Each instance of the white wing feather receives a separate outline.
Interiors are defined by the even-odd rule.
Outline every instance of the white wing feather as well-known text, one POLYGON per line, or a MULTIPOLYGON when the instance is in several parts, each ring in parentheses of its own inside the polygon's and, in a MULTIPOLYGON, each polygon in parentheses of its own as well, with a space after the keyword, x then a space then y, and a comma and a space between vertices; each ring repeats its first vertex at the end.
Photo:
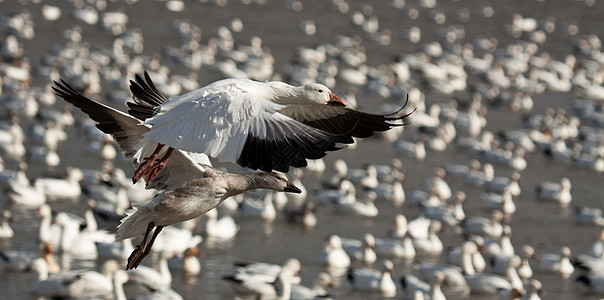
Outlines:
POLYGON ((217 92, 215 86, 211 85, 203 89, 191 92, 178 97, 171 98, 166 105, 162 105, 158 114, 147 120, 145 124, 152 126, 151 130, 144 134, 145 138, 185 151, 204 153, 223 162, 236 162, 241 153, 249 132, 249 128, 253 128, 253 135, 260 138, 266 137, 266 121, 275 118, 283 118, 291 123, 297 121, 277 113, 283 106, 252 96, 235 87, 217 92))

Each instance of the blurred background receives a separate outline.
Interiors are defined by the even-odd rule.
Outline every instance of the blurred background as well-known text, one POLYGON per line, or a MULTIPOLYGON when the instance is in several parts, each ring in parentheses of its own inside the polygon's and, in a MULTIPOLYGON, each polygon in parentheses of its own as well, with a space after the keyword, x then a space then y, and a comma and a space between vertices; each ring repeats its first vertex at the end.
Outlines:
MULTIPOLYGON (((237 77, 263 81, 280 80, 296 85, 319 81, 361 111, 384 114, 396 111, 410 98, 403 112, 413 112, 409 125, 359 142, 287 175, 307 190, 301 197, 279 194, 251 193, 219 206, 218 217, 232 216, 237 229, 224 225, 215 233, 205 216, 171 231, 143 263, 161 273, 163 257, 177 265, 187 247, 197 248, 200 271, 190 274, 173 266, 158 283, 135 274, 123 287, 127 298, 155 294, 168 287, 185 299, 221 299, 244 298, 222 277, 236 274, 233 263, 255 261, 282 265, 288 258, 298 258, 304 269, 300 284, 310 287, 321 271, 332 274, 334 284, 326 289, 334 299, 377 299, 394 296, 385 290, 362 291, 346 278, 347 271, 363 268, 381 270, 384 258, 394 262, 395 299, 413 298, 415 287, 400 280, 419 276, 425 264, 461 264, 449 253, 469 240, 477 245, 487 265, 482 275, 498 272, 491 262, 518 254, 524 263, 512 267, 521 277, 525 294, 535 287, 529 277, 540 281, 548 299, 599 298, 594 283, 586 288, 582 282, 601 276, 575 266, 569 272, 559 267, 568 261, 561 249, 567 246, 572 259, 600 267, 602 251, 602 208, 604 96, 601 46, 603 5, 596 1, 441 1, 431 0, 345 1, 210 0, 195 1, 0 1, 0 153, 2 160, 0 207, 4 210, 0 231, 0 299, 29 299, 38 278, 30 262, 19 268, 11 265, 10 256, 33 258, 46 254, 53 256, 64 276, 70 270, 101 271, 107 260, 116 258, 123 267, 123 257, 104 255, 94 242, 110 244, 116 225, 131 201, 148 202, 154 194, 131 184, 132 167, 107 136, 103 135, 86 116, 52 94, 52 81, 62 79, 92 98, 122 110, 131 97, 128 81, 147 70, 161 92, 168 96, 185 93, 222 78, 237 77), (335 235, 362 243, 367 232, 379 240, 387 252, 402 245, 404 234, 392 235, 397 214, 408 220, 416 256, 378 253, 375 263, 352 258, 350 266, 334 267, 325 254, 329 236, 335 235), (301 223, 292 212, 302 213, 308 202, 315 207, 316 225, 301 223), (442 225, 426 246, 421 237, 436 227, 437 219, 442 225), (532 270, 530 277, 520 270, 527 262, 532 270), (78 227, 66 242, 67 226, 78 227), (474 222, 493 231, 474 231, 474 222), (347 171, 335 167, 340 159, 346 163, 347 171), (55 243, 45 253, 41 241, 55 243), (458 201, 464 213, 453 212, 458 201)), ((469 288, 445 283, 442 288, 448 299, 511 299, 505 288, 490 294, 468 294, 469 288)), ((241 171, 236 166, 224 165, 231 171, 241 171)))

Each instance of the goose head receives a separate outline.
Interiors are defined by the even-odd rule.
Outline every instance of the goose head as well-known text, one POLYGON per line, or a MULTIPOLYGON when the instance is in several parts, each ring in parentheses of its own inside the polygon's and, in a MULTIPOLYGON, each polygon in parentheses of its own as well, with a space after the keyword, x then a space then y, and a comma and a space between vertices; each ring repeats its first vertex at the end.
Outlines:
POLYGON ((363 243, 367 246, 372 249, 374 249, 375 245, 375 238, 372 234, 368 233, 367 232, 364 236, 363 243))
POLYGON ((114 284, 123 284, 129 281, 130 280, 130 276, 128 274, 125 270, 116 270, 113 275, 114 284))
POLYGON ((447 283, 447 279, 445 273, 441 271, 436 271, 431 275, 429 279, 429 283, 433 285, 439 285, 445 283, 447 283))
POLYGON ((394 275, 394 265, 392 261, 387 259, 383 261, 383 272, 388 274, 392 276, 394 275))
POLYGON ((314 83, 312 84, 308 84, 303 87, 303 93, 304 97, 313 102, 321 104, 326 104, 336 106, 346 106, 346 102, 337 96, 332 92, 325 86, 321 84, 314 83))
POLYGON ((566 258, 570 258, 571 256, 571 249, 567 246, 563 246, 561 249, 561 251, 562 257, 566 258))
POLYGON ((346 102, 334 94, 329 88, 324 85, 316 83, 313 83, 302 86, 295 87, 281 82, 269 82, 269 85, 272 89, 272 98, 274 102, 281 104, 311 104, 341 106, 346 106, 346 102))
POLYGON ((536 279, 531 279, 527 282, 526 286, 527 294, 535 294, 535 293, 540 296, 543 297, 546 295, 546 291, 542 288, 542 285, 540 281, 536 279))
POLYGON ((269 173, 257 173, 256 179, 259 188, 264 188, 273 190, 277 191, 297 193, 302 193, 301 189, 297 187, 292 183, 289 180, 284 174, 276 172, 271 172, 269 173))
POLYGON ((283 266, 283 268, 289 270, 295 274, 298 274, 303 272, 304 271, 300 261, 298 259, 294 258, 291 258, 287 260, 283 266))
POLYGON ((100 271, 101 273, 102 274, 108 277, 109 277, 115 273, 117 271, 121 269, 120 266, 120 265, 117 261, 113 260, 107 260, 101 267, 100 271))
POLYGON ((337 173, 338 175, 343 176, 347 175, 348 171, 348 169, 347 165, 345 161, 341 159, 338 159, 333 162, 332 167, 333 171, 337 173))
POLYGON ((45 218, 46 217, 51 217, 52 213, 52 211, 49 205, 45 204, 39 208, 37 213, 39 217, 45 218))
POLYGON ((323 288, 330 287, 335 288, 336 286, 336 284, 332 276, 327 273, 323 272, 320 272, 317 279, 318 284, 323 288))
POLYGON ((81 169, 72 167, 68 167, 67 169, 68 179, 73 182, 77 182, 81 181, 84 177, 84 175, 81 169))
POLYGON ((571 184, 570 180, 566 177, 562 178, 560 182, 563 189, 566 190, 570 190, 571 186, 571 184))
POLYGON ((13 219, 13 215, 12 215, 11 211, 7 210, 4 210, 2 213, 3 220, 8 221, 12 221, 13 219))
POLYGON ((521 249, 521 255, 519 255, 523 258, 535 258, 535 252, 534 248, 528 245, 524 245, 521 249))
POLYGON ((521 263, 521 259, 519 256, 515 255, 511 257, 510 257, 507 263, 507 266, 510 268, 515 268, 519 267, 521 263))
POLYGON ((331 235, 328 239, 327 246, 328 248, 333 249, 341 249, 342 247, 342 243, 341 238, 337 235, 331 235))
POLYGON ((42 257, 43 256, 52 255, 54 251, 53 250, 53 246, 49 243, 43 243, 43 244, 40 251, 42 257))
POLYGON ((184 256, 185 258, 194 257, 198 257, 202 256, 201 253, 197 247, 188 247, 184 252, 184 256))

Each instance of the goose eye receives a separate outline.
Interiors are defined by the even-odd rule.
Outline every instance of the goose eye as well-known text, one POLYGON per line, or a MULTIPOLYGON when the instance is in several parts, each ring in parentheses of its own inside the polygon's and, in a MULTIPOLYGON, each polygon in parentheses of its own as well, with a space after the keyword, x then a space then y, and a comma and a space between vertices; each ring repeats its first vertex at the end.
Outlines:
POLYGON ((318 90, 319 93, 323 93, 323 90, 321 89, 318 90))

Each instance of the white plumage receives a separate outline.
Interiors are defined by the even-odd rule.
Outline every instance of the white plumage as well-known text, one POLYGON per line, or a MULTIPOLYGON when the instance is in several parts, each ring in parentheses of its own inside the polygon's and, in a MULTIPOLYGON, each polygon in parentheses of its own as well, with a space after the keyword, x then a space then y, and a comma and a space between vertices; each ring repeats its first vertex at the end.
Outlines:
POLYGON ((348 278, 353 285, 354 289, 361 291, 374 292, 379 292, 382 297, 390 298, 395 296, 397 288, 392 278, 394 271, 394 266, 392 262, 388 260, 385 260, 381 271, 369 269, 359 269, 351 270, 348 275, 348 278))

